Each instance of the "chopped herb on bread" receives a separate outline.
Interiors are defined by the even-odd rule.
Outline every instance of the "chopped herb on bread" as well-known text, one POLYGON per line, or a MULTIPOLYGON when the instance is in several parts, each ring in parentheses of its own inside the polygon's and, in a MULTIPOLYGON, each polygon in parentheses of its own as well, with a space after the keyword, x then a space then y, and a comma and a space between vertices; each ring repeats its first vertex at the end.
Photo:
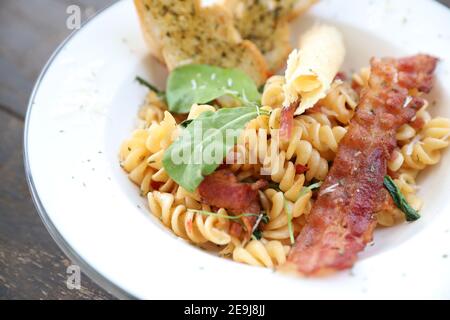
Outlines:
POLYGON ((172 0, 134 0, 139 15, 143 31, 150 48, 152 54, 161 61, 165 63, 170 71, 181 65, 194 63, 214 65, 227 68, 237 68, 247 73, 256 83, 261 84, 268 78, 268 67, 263 55, 253 43, 247 40, 243 40, 234 26, 233 19, 230 13, 224 6, 219 4, 208 6, 202 6, 200 0, 188 0, 184 1, 172 0))

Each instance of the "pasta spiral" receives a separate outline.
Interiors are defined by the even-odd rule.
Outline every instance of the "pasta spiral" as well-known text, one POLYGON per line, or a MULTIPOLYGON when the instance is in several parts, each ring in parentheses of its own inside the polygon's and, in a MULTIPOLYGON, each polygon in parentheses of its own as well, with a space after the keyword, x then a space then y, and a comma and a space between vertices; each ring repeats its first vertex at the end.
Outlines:
POLYGON ((311 142, 302 139, 303 133, 303 129, 299 126, 294 127, 292 137, 288 143, 282 143, 280 148, 285 154, 285 158, 290 161, 295 160, 295 165, 300 165, 307 166, 306 178, 307 182, 313 179, 321 180, 325 179, 329 168, 327 160, 323 158, 319 152, 312 146, 311 142))
POLYGON ((148 137, 146 143, 146 147, 151 153, 155 153, 159 151, 164 150, 177 138, 178 132, 177 124, 175 118, 168 111, 164 111, 164 119, 159 123, 152 123, 148 129, 148 137))
POLYGON ((400 222, 401 222, 405 221, 403 212, 399 209, 395 208, 391 210, 383 210, 379 212, 377 212, 376 216, 378 225, 384 227, 391 227, 395 225, 400 222))
POLYGON ((150 152, 146 147, 146 141, 148 137, 148 133, 147 130, 141 129, 137 129, 132 133, 131 137, 123 142, 120 149, 119 155, 121 163, 122 168, 128 172, 130 172, 137 167, 149 156, 150 152))
POLYGON ((151 179, 156 170, 152 169, 148 164, 148 157, 150 153, 146 147, 145 143, 148 137, 148 132, 143 129, 138 129, 133 133, 131 137, 122 144, 120 151, 120 161, 121 166, 127 173, 130 180, 140 187, 141 193, 143 195, 147 194, 151 188, 151 179))
POLYGON ((302 193, 298 192, 293 198, 292 196, 289 200, 287 195, 282 192, 278 192, 272 189, 268 189, 261 195, 263 206, 269 217, 269 223, 263 226, 263 237, 268 239, 279 240, 287 240, 290 238, 290 234, 288 224, 288 216, 285 210, 286 206, 289 209, 292 215, 292 222, 294 230, 294 235, 298 234, 303 226, 304 222, 304 219, 300 219, 301 216, 310 212, 312 205, 311 200, 312 196, 312 192, 310 191, 303 195, 299 196, 302 193))
MULTIPOLYGON (((300 165, 307 166, 306 180, 310 181, 315 178, 319 180, 323 180, 328 172, 328 163, 314 147, 310 142, 302 138, 304 132, 301 126, 295 126, 293 130, 293 137, 287 142, 281 142, 279 138, 279 124, 280 108, 273 110, 270 116, 259 116, 255 121, 250 123, 249 127, 241 134, 234 152, 238 152, 239 163, 247 164, 239 167, 245 170, 251 170, 252 166, 258 168, 262 166, 262 174, 271 176, 272 180, 280 184, 280 188, 286 193, 293 185, 294 181, 298 181, 295 175, 295 166, 300 165)), ((334 140, 340 139, 344 132, 337 128, 331 130, 331 135, 334 140)), ((325 137, 329 134, 324 127, 322 130, 325 137)))
POLYGON ((353 83, 360 87, 367 87, 369 83, 370 74, 371 72, 370 67, 364 67, 358 72, 360 73, 354 73, 352 77, 353 83))
POLYGON ((407 142, 414 138, 415 137, 417 133, 415 129, 409 124, 405 124, 397 131, 396 138, 398 142, 403 143, 407 142))
MULTIPOLYGON (((409 123, 404 125, 397 131, 396 138, 397 139, 399 143, 403 145, 407 143, 417 135, 417 130, 409 123)), ((424 124, 429 123, 432 118, 427 109, 429 105, 428 101, 424 99, 425 103, 424 106, 418 111, 417 111, 416 115, 413 120, 421 119, 424 124)))
POLYGON ((191 193, 179 185, 174 193, 175 201, 176 206, 177 205, 184 205, 186 208, 198 210, 202 210, 211 211, 208 207, 202 204, 200 196, 197 191, 195 193, 191 193))
POLYGON ((268 106, 272 108, 278 108, 282 106, 284 99, 283 87, 285 83, 285 79, 284 76, 275 75, 268 79, 265 85, 262 97, 262 106, 268 106))
POLYGON ((318 102, 318 104, 321 108, 322 112, 329 116, 336 118, 339 122, 347 126, 354 115, 354 113, 359 101, 359 98, 356 92, 352 89, 350 85, 339 80, 335 80, 332 85, 329 92, 325 98, 318 102))
MULTIPOLYGON (((232 240, 228 232, 229 224, 229 220, 224 218, 218 217, 213 215, 205 216, 187 210, 184 205, 175 205, 175 198, 173 194, 169 193, 163 193, 158 191, 154 191, 149 193, 147 197, 149 206, 152 213, 161 220, 163 224, 169 228, 178 236, 197 244, 202 244, 209 241, 218 245, 226 245, 232 240)), ((225 210, 221 209, 218 213, 226 216, 227 214, 225 210)))
POLYGON ((268 241, 264 239, 259 240, 254 240, 250 241, 247 245, 243 246, 236 246, 233 251, 232 258, 234 261, 254 266, 273 268, 280 265, 284 264, 284 263, 289 252, 289 246, 283 246, 282 242, 276 241, 268 241))
POLYGON ((393 153, 391 156, 391 158, 388 162, 388 167, 390 171, 395 172, 396 172, 403 166, 404 160, 403 153, 402 155, 401 150, 397 148, 393 153))
POLYGON ((159 98, 155 92, 151 91, 146 95, 145 101, 143 105, 140 109, 138 115, 139 118, 142 122, 140 126, 142 128, 147 128, 154 123, 158 123, 162 121, 164 117, 164 112, 167 108, 166 104, 159 98))
POLYGON ((162 165, 162 158, 165 150, 176 136, 177 131, 175 120, 170 113, 166 112, 163 120, 159 123, 156 121, 152 122, 149 128, 135 130, 131 137, 122 144, 119 155, 122 168, 129 173, 129 179, 139 186, 142 195, 146 195, 150 191, 156 189, 165 192, 170 192, 175 184, 173 180, 168 176, 162 165))
POLYGON ((325 153, 330 150, 334 155, 337 151, 339 143, 346 133, 347 129, 340 126, 332 126, 329 120, 322 114, 316 114, 314 115, 303 115, 295 119, 296 126, 300 126, 302 128, 303 132, 302 138, 312 143, 313 147, 319 151, 324 156, 329 157, 329 154, 325 153))
MULTIPOLYGON (((422 209, 423 205, 423 201, 416 194, 418 188, 416 182, 416 178, 420 170, 408 169, 402 169, 397 173, 397 177, 394 181, 400 191, 404 196, 409 205, 414 209, 418 211, 422 209)), ((377 213, 377 220, 379 225, 386 227, 390 227, 400 222, 404 222, 405 218, 404 214, 399 208, 395 208, 391 210, 384 210, 377 213)))
POLYGON ((421 170, 428 166, 437 164, 441 158, 441 151, 449 146, 449 142, 448 140, 450 133, 450 119, 439 117, 431 120, 427 123, 419 134, 407 145, 403 146, 402 151, 406 167, 414 169, 421 170))

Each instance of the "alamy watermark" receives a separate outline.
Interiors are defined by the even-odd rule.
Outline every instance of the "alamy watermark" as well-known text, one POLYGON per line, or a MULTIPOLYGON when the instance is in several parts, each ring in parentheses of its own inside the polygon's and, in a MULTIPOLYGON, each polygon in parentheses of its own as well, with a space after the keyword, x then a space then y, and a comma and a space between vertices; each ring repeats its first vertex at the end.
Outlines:
POLYGON ((81 270, 79 266, 77 265, 71 265, 67 267, 66 272, 67 276, 66 285, 69 290, 80 290, 81 288, 81 270))
MULTIPOLYGON (((192 130, 186 131, 179 137, 178 145, 179 147, 170 149, 170 159, 174 165, 218 165, 222 164, 233 165, 261 165, 260 175, 267 175, 277 174, 283 171, 284 161, 280 161, 280 151, 283 142, 280 141, 280 129, 271 129, 269 134, 266 129, 261 129, 257 130, 252 128, 241 130, 228 129, 225 131, 214 129, 203 130, 202 122, 193 122, 192 130), (232 146, 231 152, 224 154, 224 150, 228 149, 232 146)), ((175 135, 172 140, 176 141, 175 135)))
POLYGON ((71 5, 66 8, 67 19, 66 20, 66 25, 67 29, 72 30, 77 30, 81 28, 83 18, 87 18, 92 16, 94 15, 96 10, 92 7, 86 7, 83 11, 80 6, 76 5, 71 5))
POLYGON ((82 15, 81 8, 77 5, 71 5, 67 7, 66 12, 68 16, 66 20, 66 26, 69 30, 73 30, 80 29, 81 27, 81 23, 82 15))

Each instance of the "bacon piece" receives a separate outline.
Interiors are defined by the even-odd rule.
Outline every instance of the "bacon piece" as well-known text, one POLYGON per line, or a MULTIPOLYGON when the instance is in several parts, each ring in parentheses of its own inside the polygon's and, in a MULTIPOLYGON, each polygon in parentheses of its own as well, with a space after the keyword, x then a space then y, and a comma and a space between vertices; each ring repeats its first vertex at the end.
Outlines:
POLYGON ((151 180, 150 185, 151 186, 153 190, 160 190, 158 189, 164 185, 164 183, 162 182, 151 180))
POLYGON ((299 105, 299 102, 295 102, 288 107, 283 107, 281 115, 280 124, 281 124, 280 133, 280 138, 285 141, 289 140, 292 134, 292 131, 294 119, 294 114, 296 110, 299 105))
POLYGON ((358 96, 361 96, 361 92, 363 88, 360 84, 353 80, 351 85, 352 89, 356 92, 358 96))
MULTIPOLYGON (((264 180, 260 180, 252 184, 239 182, 234 174, 229 169, 221 169, 204 178, 198 189, 203 201, 208 204, 220 208, 224 208, 233 213, 239 214, 250 213, 259 214, 261 210, 259 201, 258 190, 266 187, 268 182, 264 180)), ((247 236, 251 236, 252 230, 257 218, 255 215, 255 217, 242 217, 242 221, 244 225, 247 236)))
POLYGON ((233 221, 230 225, 230 229, 229 231, 230 235, 236 238, 240 238, 242 231, 242 225, 238 223, 233 221))
MULTIPOLYGON (((224 163, 220 165, 217 169, 218 170, 227 169, 228 168, 228 164, 226 163, 224 163)), ((235 159, 234 157, 233 159, 235 159)))
POLYGON ((422 118, 417 118, 413 120, 412 120, 410 124, 412 128, 413 128, 417 131, 420 131, 425 125, 425 120, 422 118))
POLYGON ((338 72, 336 75, 334 80, 338 80, 345 81, 347 80, 347 75, 343 72, 338 72))
POLYGON ((397 59, 398 81, 400 86, 409 90, 416 89, 421 92, 425 93, 429 93, 433 86, 433 73, 436 67, 438 59, 431 57, 427 55, 417 55, 415 56, 408 57, 398 60, 397 59))
POLYGON ((409 95, 413 92, 431 90, 432 74, 438 60, 425 54, 401 59, 371 59, 372 70, 368 88, 363 89, 359 107, 346 135, 340 144, 336 158, 330 171, 319 192, 318 198, 308 218, 307 224, 300 233, 284 267, 289 270, 293 267, 299 272, 305 275, 318 275, 351 267, 356 260, 358 253, 364 249, 367 243, 371 241, 376 224, 375 211, 386 206, 386 192, 383 187, 383 181, 387 171, 387 162, 396 145, 395 135, 398 128, 412 119, 417 109, 423 105, 423 100, 409 95))
POLYGON ((397 208, 397 207, 394 202, 391 195, 389 193, 384 187, 380 192, 379 195, 377 202, 377 206, 375 210, 374 209, 375 213, 377 213, 381 211, 392 211, 397 208))
POLYGON ((295 166, 296 172, 296 174, 302 174, 308 171, 308 167, 305 165, 298 164, 295 166))
POLYGON ((313 115, 317 113, 321 113, 322 112, 322 108, 321 101, 317 102, 312 108, 306 110, 304 114, 307 115, 313 115))

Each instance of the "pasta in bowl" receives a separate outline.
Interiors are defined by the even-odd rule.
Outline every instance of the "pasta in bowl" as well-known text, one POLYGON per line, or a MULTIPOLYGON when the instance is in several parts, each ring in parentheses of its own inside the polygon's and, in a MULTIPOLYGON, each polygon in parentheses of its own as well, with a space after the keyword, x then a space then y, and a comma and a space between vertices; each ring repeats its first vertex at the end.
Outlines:
POLYGON ((165 93, 144 82, 151 89, 139 113, 139 128, 122 145, 120 152, 121 166, 147 199, 150 212, 179 237, 219 255, 250 265, 294 270, 305 275, 315 275, 352 267, 357 255, 372 239, 374 227, 391 227, 400 223, 417 220, 423 203, 416 193, 418 186, 416 179, 421 171, 439 162, 442 152, 449 146, 450 120, 443 117, 432 117, 429 112, 431 105, 423 94, 431 90, 433 72, 438 61, 430 56, 420 55, 399 59, 372 59, 370 68, 365 68, 349 77, 339 71, 346 52, 340 32, 332 26, 316 26, 302 37, 299 51, 293 51, 288 61, 286 74, 271 76, 266 82, 260 96, 256 91, 256 85, 242 73, 205 65, 190 65, 177 68, 170 75, 165 93), (205 159, 205 149, 213 153, 214 163, 205 159), (197 128, 208 131, 195 141, 197 128), (204 98, 207 90, 220 92, 213 97, 204 98), (188 154, 180 163, 173 160, 184 152, 188 154))
MULTIPOLYGON (((424 52, 440 58, 432 93, 420 97, 428 99, 430 119, 417 109, 416 114, 426 120, 450 115, 445 102, 449 100, 448 51, 448 11, 428 0, 390 1, 388 6, 370 1, 332 1, 321 1, 292 25, 291 48, 285 55, 272 56, 273 52, 264 51, 274 62, 282 56, 285 63, 292 48, 297 47, 299 38, 318 21, 334 27, 343 34, 346 53, 341 69, 347 77, 337 74, 321 102, 293 119, 289 142, 271 143, 274 128, 281 127, 284 96, 271 93, 272 99, 260 100, 270 92, 283 92, 284 73, 281 69, 277 77, 257 82, 256 92, 246 96, 254 108, 237 110, 239 117, 226 113, 227 121, 221 121, 224 107, 242 107, 242 102, 228 96, 195 103, 206 108, 190 122, 186 120, 194 103, 178 103, 177 108, 187 107, 188 111, 176 112, 170 110, 165 66, 149 58, 139 27, 132 1, 121 1, 95 18, 71 37, 52 59, 42 76, 31 100, 25 135, 25 157, 30 186, 43 220, 58 243, 75 263, 89 276, 116 294, 118 288, 135 297, 155 299, 168 298, 304 299, 321 298, 438 298, 447 297, 449 207, 446 191, 450 185, 446 172, 450 159, 445 149, 441 149, 440 164, 433 165, 437 153, 431 151, 424 170, 417 174, 409 166, 401 150, 421 131, 425 137, 425 128, 408 123, 400 128, 393 153, 403 155, 386 161, 390 171, 402 173, 392 176, 411 209, 423 205, 419 221, 407 224, 404 211, 393 217, 389 206, 382 225, 396 224, 394 228, 377 227, 374 236, 352 269, 324 279, 292 278, 266 268, 256 268, 245 264, 263 265, 280 269, 295 251, 291 243, 289 228, 284 229, 284 206, 272 207, 282 193, 294 205, 296 189, 301 188, 303 201, 308 200, 311 185, 311 197, 300 218, 292 217, 294 238, 302 233, 315 213, 321 187, 333 191, 325 194, 334 197, 341 189, 325 183, 361 106, 361 88, 368 82, 370 73, 355 71, 370 64, 371 57, 402 57, 424 52), (257 216, 249 210, 232 210, 213 205, 201 209, 204 199, 189 180, 179 183, 167 177, 161 147, 144 146, 149 133, 144 121, 160 124, 164 119, 167 110, 176 121, 165 121, 163 128, 174 133, 174 137, 157 138, 161 127, 153 126, 154 140, 162 139, 164 148, 182 150, 177 142, 198 121, 212 128, 238 119, 229 126, 241 123, 241 130, 227 155, 236 148, 246 128, 256 130, 256 136, 248 130, 246 147, 265 140, 283 157, 294 164, 283 167, 286 178, 281 189, 282 176, 270 171, 269 163, 231 163, 213 170, 229 169, 237 178, 225 174, 239 191, 241 182, 253 201, 253 189, 257 189, 259 211, 257 216), (142 165, 130 176, 137 184, 131 182, 120 166, 120 144, 133 135, 133 156, 121 164, 128 170, 141 162, 140 157, 153 157, 148 166, 142 165), (254 238, 243 241, 245 233, 243 227, 236 247, 229 239, 243 220, 260 220, 254 238), (148 193, 158 191, 153 198, 158 210, 172 201, 166 194, 173 195, 174 208, 183 205, 187 210, 167 210, 168 216, 151 213, 148 193), (156 86, 152 93, 132 80, 138 74, 156 86), (298 181, 288 194, 290 178, 304 174, 305 182, 298 181), (147 96, 157 108, 138 110, 147 96), (236 284, 252 281, 252 290, 236 290, 236 284), (338 145, 336 152, 333 139, 321 139, 322 134, 331 137, 328 125, 338 145), (178 226, 179 237, 165 223, 178 226), (353 85, 352 74, 362 82, 359 87, 353 85), (191 215, 195 215, 192 233, 189 228, 191 215), (269 82, 282 84, 268 90, 269 82), (414 202, 409 193, 423 200, 414 202), (417 35, 427 34, 419 43, 417 35), (405 9, 408 13, 408 21, 404 22, 405 9), (280 183, 272 182, 272 173, 280 183), (211 284, 220 289, 211 291, 211 284)), ((175 88, 209 86, 213 71, 204 81, 190 76, 187 82, 177 82, 175 88)), ((442 131, 440 121, 432 121, 433 130, 427 130, 427 137, 437 138, 435 134, 442 131)), ((422 143, 416 148, 405 148, 405 152, 422 156, 422 143)), ((222 85, 235 84, 234 77, 228 74, 221 79, 222 85)), ((174 101, 187 101, 193 95, 181 93, 174 101)), ((181 181, 181 170, 171 174, 181 181)), ((231 45, 243 48, 235 38, 231 45)), ((194 172, 190 177, 200 178, 194 172)))

